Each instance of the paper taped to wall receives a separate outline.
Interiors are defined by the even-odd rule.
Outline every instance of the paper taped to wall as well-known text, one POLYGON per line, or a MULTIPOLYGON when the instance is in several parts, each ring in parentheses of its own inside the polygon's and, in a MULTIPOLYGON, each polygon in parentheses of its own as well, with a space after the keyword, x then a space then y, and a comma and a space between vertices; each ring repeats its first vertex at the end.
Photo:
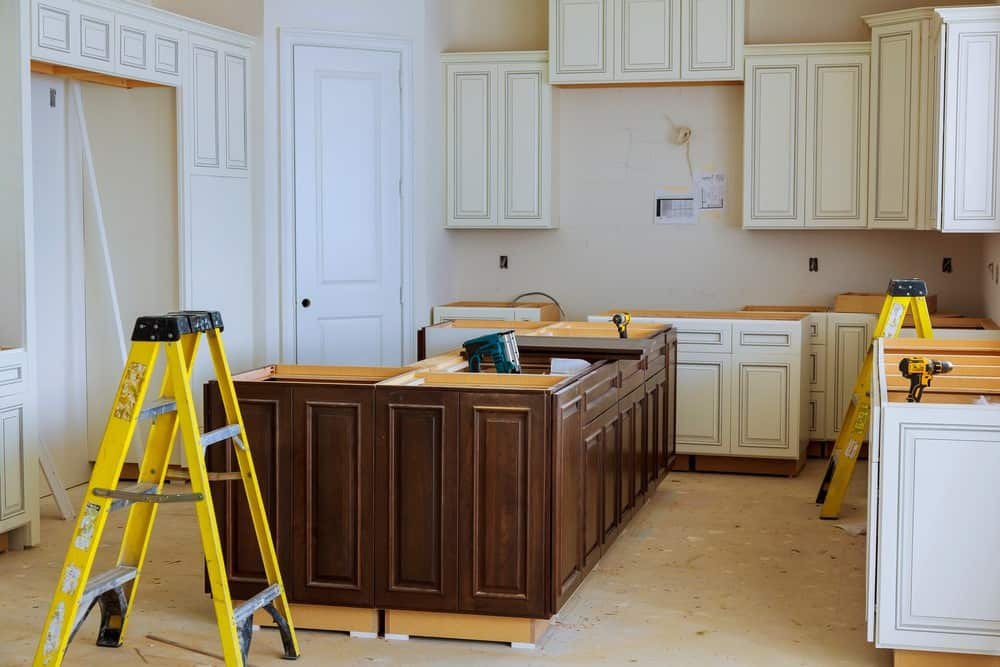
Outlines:
POLYGON ((725 174, 721 172, 713 173, 700 173, 695 177, 696 187, 700 201, 700 210, 725 209, 725 204, 727 183, 725 174))

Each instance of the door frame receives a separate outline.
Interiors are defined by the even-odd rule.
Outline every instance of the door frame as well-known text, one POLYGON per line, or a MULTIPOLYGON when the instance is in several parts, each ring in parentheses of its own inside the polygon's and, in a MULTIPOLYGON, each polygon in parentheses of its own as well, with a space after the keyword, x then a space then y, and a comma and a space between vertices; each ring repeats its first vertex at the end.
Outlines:
POLYGON ((280 204, 279 217, 280 265, 279 269, 280 355, 285 362, 294 363, 297 357, 297 328, 296 259, 294 140, 294 67, 293 54, 295 46, 316 46, 395 53, 400 56, 401 76, 401 172, 402 182, 401 205, 401 268, 402 362, 406 363, 416 359, 415 336, 409 334, 414 330, 413 296, 414 178, 413 168, 414 134, 413 47, 410 39, 395 36, 279 28, 278 42, 279 52, 279 176, 280 204))

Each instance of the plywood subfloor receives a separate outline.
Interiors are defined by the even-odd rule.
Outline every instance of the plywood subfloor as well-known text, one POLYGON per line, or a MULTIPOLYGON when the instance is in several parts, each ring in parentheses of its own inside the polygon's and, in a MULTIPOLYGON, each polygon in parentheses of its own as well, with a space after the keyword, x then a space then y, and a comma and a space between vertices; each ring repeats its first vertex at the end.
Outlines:
MULTIPOLYGON (((685 473, 671 475, 566 607, 535 651, 519 651, 500 644, 422 639, 398 642, 349 638, 338 633, 300 632, 303 656, 297 665, 655 665, 712 667, 891 666, 892 654, 874 649, 864 638, 864 536, 853 537, 828 522, 820 522, 813 501, 825 461, 812 460, 797 479, 685 473)), ((148 632, 212 652, 219 651, 210 602, 202 592, 202 565, 190 506, 164 505, 152 544, 137 607, 124 648, 103 650, 93 645, 97 616, 93 613, 70 649, 65 665, 141 665, 174 666, 221 665, 218 661, 144 639, 148 632)), ((0 665, 28 665, 41 627, 71 526, 59 520, 50 500, 43 507, 43 547, 0 555, 0 628, 0 665)), ((274 630, 256 632, 250 661, 257 666, 290 664, 278 659, 280 642, 274 630)), ((863 522, 866 468, 861 464, 844 508, 844 522, 863 522)), ((107 564, 115 555, 112 546, 104 546, 99 557, 107 564)), ((109 525, 121 527, 125 514, 115 515, 109 525)))

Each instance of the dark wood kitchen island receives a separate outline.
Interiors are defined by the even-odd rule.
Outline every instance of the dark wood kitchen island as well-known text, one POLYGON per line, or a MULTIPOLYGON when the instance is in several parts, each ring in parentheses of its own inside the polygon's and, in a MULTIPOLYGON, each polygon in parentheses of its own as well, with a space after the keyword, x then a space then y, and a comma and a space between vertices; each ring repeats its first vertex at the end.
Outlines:
MULTIPOLYGON (((560 323, 559 335, 518 336, 525 374, 467 373, 458 355, 444 355, 404 368, 269 366, 234 377, 295 622, 302 627, 377 634, 382 610, 386 637, 439 636, 533 644, 549 618, 560 609, 669 471, 674 454, 676 336, 669 327, 652 327, 628 340, 592 334, 593 324, 581 329, 587 336, 573 335, 571 323, 560 323), (584 358, 590 366, 573 376, 541 374, 554 358, 584 358)), ((267 586, 245 503, 232 481, 217 481, 213 490, 233 596, 246 599, 267 586)), ((205 428, 216 428, 224 417, 215 384, 208 384, 205 399, 205 428)), ((232 472, 236 466, 230 447, 219 446, 208 452, 212 472, 232 472)))

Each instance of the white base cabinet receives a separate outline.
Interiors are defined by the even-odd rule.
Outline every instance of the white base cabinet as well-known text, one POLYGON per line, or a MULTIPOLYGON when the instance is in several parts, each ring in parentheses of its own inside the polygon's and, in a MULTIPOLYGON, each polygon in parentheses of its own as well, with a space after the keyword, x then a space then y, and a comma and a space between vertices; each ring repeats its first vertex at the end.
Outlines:
POLYGON ((556 226, 551 189, 552 155, 552 93, 547 81, 547 54, 543 52, 510 52, 502 53, 447 54, 443 56, 447 94, 446 127, 447 229, 487 228, 548 229, 556 226))
POLYGON ((0 350, 0 533, 10 533, 16 546, 33 546, 39 544, 39 496, 37 487, 38 463, 37 442, 30 436, 26 427, 25 408, 25 355, 22 349, 0 350))
POLYGON ((745 0, 549 0, 550 50, 550 78, 553 84, 596 84, 618 82, 649 82, 741 80, 743 75, 743 59, 745 0))

